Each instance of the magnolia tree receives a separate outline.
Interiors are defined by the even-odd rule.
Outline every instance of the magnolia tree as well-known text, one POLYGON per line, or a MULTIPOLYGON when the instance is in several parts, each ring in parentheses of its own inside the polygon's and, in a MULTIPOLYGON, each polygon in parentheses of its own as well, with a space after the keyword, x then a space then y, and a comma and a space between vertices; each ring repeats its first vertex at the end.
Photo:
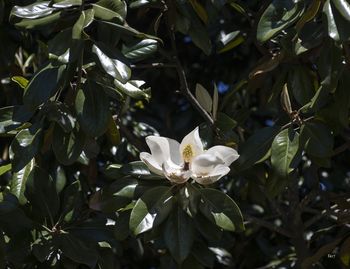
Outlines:
POLYGON ((0 0, 0 269, 35 268, 88 268, 92 269, 145 268, 348 268, 350 264, 350 153, 349 106, 350 102, 350 3, 346 0, 14 0, 0 0))

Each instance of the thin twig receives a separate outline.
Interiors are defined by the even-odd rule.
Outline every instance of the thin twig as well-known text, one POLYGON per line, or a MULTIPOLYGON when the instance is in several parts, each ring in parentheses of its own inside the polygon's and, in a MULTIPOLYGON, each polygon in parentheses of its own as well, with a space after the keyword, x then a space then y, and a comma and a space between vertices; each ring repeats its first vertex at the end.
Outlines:
MULTIPOLYGON (((167 11, 167 27, 171 42, 172 53, 173 57, 172 58, 176 67, 176 68, 180 82, 180 89, 181 91, 202 116, 207 122, 210 126, 214 126, 214 121, 207 111, 203 108, 191 92, 189 88, 185 72, 183 67, 178 57, 178 53, 176 44, 174 26, 170 21, 169 9, 168 5, 166 9, 167 11)), ((167 1, 167 4, 172 5, 171 1, 167 1)))
POLYGON ((280 234, 287 237, 291 237, 291 233, 287 230, 283 228, 275 226, 274 224, 264 220, 257 218, 253 216, 248 215, 244 215, 244 219, 245 219, 253 223, 266 228, 270 230, 280 234))
POLYGON ((135 69, 139 69, 156 68, 176 68, 176 65, 171 63, 151 63, 147 64, 143 64, 131 65, 131 68, 135 69))

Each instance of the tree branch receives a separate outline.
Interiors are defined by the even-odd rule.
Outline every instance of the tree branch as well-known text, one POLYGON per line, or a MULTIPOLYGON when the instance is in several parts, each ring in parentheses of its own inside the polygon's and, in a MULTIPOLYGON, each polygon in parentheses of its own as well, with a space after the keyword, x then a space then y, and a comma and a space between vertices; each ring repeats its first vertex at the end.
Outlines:
POLYGON ((274 224, 264 220, 257 218, 253 216, 247 215, 245 213, 244 218, 247 220, 253 223, 266 228, 272 231, 280 234, 287 237, 292 237, 291 233, 287 230, 283 228, 275 226, 274 224))

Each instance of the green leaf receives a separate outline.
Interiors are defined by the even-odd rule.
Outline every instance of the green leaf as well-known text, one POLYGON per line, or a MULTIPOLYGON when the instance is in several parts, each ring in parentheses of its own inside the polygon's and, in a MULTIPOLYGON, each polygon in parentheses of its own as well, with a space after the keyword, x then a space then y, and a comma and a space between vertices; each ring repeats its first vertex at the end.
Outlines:
POLYGON ((288 77, 289 81, 288 80, 289 87, 292 91, 295 99, 296 99, 299 104, 304 105, 308 103, 314 95, 315 93, 314 85, 313 80, 309 71, 307 68, 300 66, 296 66, 298 67, 292 69, 289 73, 288 77))
POLYGON ((64 130, 57 124, 55 124, 53 135, 53 140, 52 147, 56 157, 59 162, 65 165, 71 165, 77 160, 81 153, 85 145, 85 135, 82 131, 78 126, 73 130, 68 133, 64 132, 64 130))
POLYGON ((39 27, 44 27, 49 25, 57 21, 61 18, 61 12, 56 12, 47 16, 36 19, 31 19, 25 18, 27 19, 21 19, 19 22, 15 23, 16 26, 21 27, 28 29, 31 29, 39 27))
POLYGON ((257 29, 257 38, 261 43, 265 42, 280 32, 288 27, 297 20, 302 13, 303 9, 303 5, 301 1, 296 2, 292 0, 273 0, 271 4, 267 8, 262 15, 258 24, 257 29))
POLYGON ((209 113, 213 112, 212 111, 212 104, 213 102, 211 97, 207 90, 200 84, 198 83, 196 84, 196 88, 195 95, 196 93, 196 98, 201 106, 209 113))
POLYGON ((32 227, 32 222, 24 213, 20 208, 17 201, 16 197, 11 194, 6 194, 3 199, 0 203, 0 225, 4 232, 9 236, 13 238, 17 235, 22 233, 24 231, 29 231, 32 227))
POLYGON ((308 122, 301 127, 301 131, 300 135, 302 140, 301 140, 305 145, 306 154, 307 153, 313 156, 321 158, 328 157, 331 155, 333 149, 334 139, 332 133, 327 126, 321 123, 317 122, 310 123, 308 122))
POLYGON ((66 223, 70 223, 72 220, 74 215, 74 211, 75 207, 78 207, 81 203, 81 188, 80 181, 76 180, 66 188, 64 189, 63 196, 63 203, 60 214, 62 215, 64 220, 66 223))
POLYGON ((59 198, 56 190, 55 185, 50 175, 46 171, 39 167, 35 166, 30 172, 27 179, 25 192, 25 196, 31 204, 33 208, 33 210, 37 210, 41 211, 41 216, 47 218, 48 216, 53 225, 53 221, 56 214, 59 208, 59 198))
POLYGON ((97 46, 93 44, 92 51, 97 56, 102 67, 105 71, 107 73, 122 83, 128 83, 126 82, 130 79, 131 73, 131 69, 124 63, 118 59, 116 58, 111 58, 105 53, 97 46))
POLYGON ((58 89, 60 86, 60 82, 63 72, 66 67, 65 65, 57 66, 53 66, 49 64, 38 72, 31 80, 26 88, 23 96, 23 100, 24 104, 34 110, 40 105, 47 101, 58 89))
POLYGON ((6 164, 8 165, 4 165, 0 166, 0 176, 6 173, 11 170, 12 166, 12 164, 6 164))
POLYGON ((342 16, 348 21, 350 21, 350 4, 346 1, 348 0, 332 0, 332 2, 342 16))
POLYGON ((220 191, 214 189, 206 188, 200 189, 202 197, 199 207, 200 211, 204 214, 204 216, 214 223, 219 227, 225 230, 232 231, 240 231, 244 230, 243 218, 240 210, 236 203, 228 196, 220 191))
POLYGON ((131 213, 129 225, 132 232, 136 235, 147 231, 151 229, 155 226, 159 224, 167 217, 173 206, 173 200, 171 190, 169 187, 160 186, 151 189, 144 193, 141 198, 138 199, 131 213))
POLYGON ((55 243, 61 250, 64 255, 69 258, 75 262, 79 264, 83 264, 88 266, 92 269, 95 268, 98 258, 98 254, 95 248, 92 247, 81 240, 72 235, 68 233, 62 233, 55 239, 55 243))
POLYGON ((112 116, 111 116, 109 121, 107 130, 106 134, 108 139, 112 145, 116 146, 120 144, 121 140, 121 136, 117 125, 115 121, 112 116))
POLYGON ((166 223, 164 231, 164 239, 165 243, 171 254, 178 264, 181 264, 187 257, 190 253, 194 240, 194 230, 193 223, 191 219, 181 208, 177 207, 177 208, 173 210, 166 223))
POLYGON ((118 23, 123 23, 126 16, 127 7, 125 2, 121 0, 101 0, 96 3, 92 4, 95 14, 96 18, 109 21, 114 21, 118 23))
POLYGON ((123 45, 122 52, 126 58, 131 59, 135 61, 138 61, 144 59, 150 55, 156 52, 158 47, 158 43, 157 40, 151 39, 144 39, 140 41, 139 41, 134 44, 127 46, 123 45))
POLYGON ((47 16, 51 14, 55 11, 55 8, 49 7, 50 1, 43 1, 41 2, 36 2, 32 4, 25 6, 14 6, 11 11, 10 18, 15 17, 27 19, 34 19, 43 17, 47 16))
POLYGON ((10 78, 12 79, 11 80, 17 83, 22 89, 26 88, 29 82, 27 79, 21 76, 14 76, 10 78))
POLYGON ((289 173, 293 170, 294 167, 291 167, 292 162, 296 155, 299 149, 299 134, 295 132, 293 128, 289 128, 283 130, 274 138, 271 149, 271 162, 272 166, 279 176, 283 177, 287 177, 289 173))
POLYGON ((11 181, 10 190, 10 192, 16 196, 17 197, 20 204, 23 205, 27 203, 27 200, 24 194, 27 180, 30 173, 33 169, 35 164, 35 160, 33 158, 24 168, 17 172, 13 174, 11 181))
POLYGON ((85 28, 89 26, 93 21, 94 17, 94 9, 91 9, 82 11, 80 16, 74 25, 72 29, 72 38, 75 39, 80 39, 82 38, 82 34, 85 28))
POLYGON ((46 109, 48 110, 46 116, 47 117, 49 121, 53 121, 55 122, 67 133, 72 131, 76 125, 76 120, 69 108, 66 104, 58 102, 50 102, 50 103, 46 105, 46 109))
POLYGON ((248 139, 242 146, 243 147, 239 150, 240 156, 238 160, 238 168, 243 170, 253 165, 266 155, 270 149, 273 140, 279 131, 279 127, 266 127, 257 131, 250 137, 248 139))
POLYGON ((105 94, 101 86, 92 81, 88 80, 83 84, 83 88, 78 90, 75 101, 75 108, 79 122, 81 127, 85 132, 91 136, 96 137, 100 136, 107 130, 108 124, 110 117, 109 106, 109 102, 108 98, 105 94))
POLYGON ((150 93, 149 88, 143 89, 139 88, 144 85, 145 82, 140 80, 130 80, 129 82, 123 83, 120 81, 116 79, 115 78, 114 83, 115 87, 121 91, 123 93, 133 98, 138 99, 149 99, 150 97, 150 93))
MULTIPOLYGON (((330 37, 336 41, 348 41, 350 38, 350 28, 348 27, 349 23, 349 21, 345 18, 349 16, 348 11, 346 11, 343 7, 342 8, 340 3, 346 1, 333 1, 327 0, 324 5, 323 7, 323 11, 326 15, 327 19, 328 33, 329 37, 330 37), (343 16, 345 15, 346 17, 343 16)), ((349 5, 348 3, 345 4, 349 5)))
POLYGON ((22 106, 10 106, 8 107, 4 107, 0 108, 0 134, 4 134, 11 133, 11 131, 18 130, 22 129, 23 126, 25 128, 29 126, 27 125, 22 123, 27 121, 32 117, 33 113, 26 108, 28 107, 22 106))
POLYGON ((43 237, 42 237, 38 239, 33 243, 32 248, 32 252, 35 257, 42 263, 46 261, 50 255, 55 249, 55 247, 52 241, 52 237, 50 236, 47 237, 49 238, 43 237))
POLYGON ((52 6, 56 8, 66 8, 76 6, 80 6, 82 4, 82 0, 53 0, 53 2, 54 2, 52 6))
POLYGON ((41 143, 42 135, 42 131, 41 126, 36 125, 28 129, 24 129, 19 132, 14 139, 11 144, 11 150, 13 154, 11 154, 12 164, 12 168, 13 172, 18 172, 23 168, 34 158, 38 151, 41 143))
POLYGON ((217 127, 222 131, 225 132, 230 131, 235 127, 237 126, 237 122, 226 114, 221 112, 219 112, 218 115, 216 122, 217 127))

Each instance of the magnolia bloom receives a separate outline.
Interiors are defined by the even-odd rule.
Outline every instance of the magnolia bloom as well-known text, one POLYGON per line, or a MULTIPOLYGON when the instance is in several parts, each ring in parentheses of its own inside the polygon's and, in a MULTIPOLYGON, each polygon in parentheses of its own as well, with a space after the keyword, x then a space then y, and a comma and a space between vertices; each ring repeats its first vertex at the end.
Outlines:
POLYGON ((217 181, 222 177, 229 173, 231 163, 239 157, 237 151, 229 147, 223 146, 214 146, 205 151, 199 135, 198 127, 184 137, 181 143, 169 138, 156 136, 150 136, 146 137, 146 142, 150 149, 151 153, 143 152, 140 153, 140 159, 147 165, 151 172, 165 177, 170 181, 177 184, 185 183, 190 178, 203 185, 211 184, 217 181))

